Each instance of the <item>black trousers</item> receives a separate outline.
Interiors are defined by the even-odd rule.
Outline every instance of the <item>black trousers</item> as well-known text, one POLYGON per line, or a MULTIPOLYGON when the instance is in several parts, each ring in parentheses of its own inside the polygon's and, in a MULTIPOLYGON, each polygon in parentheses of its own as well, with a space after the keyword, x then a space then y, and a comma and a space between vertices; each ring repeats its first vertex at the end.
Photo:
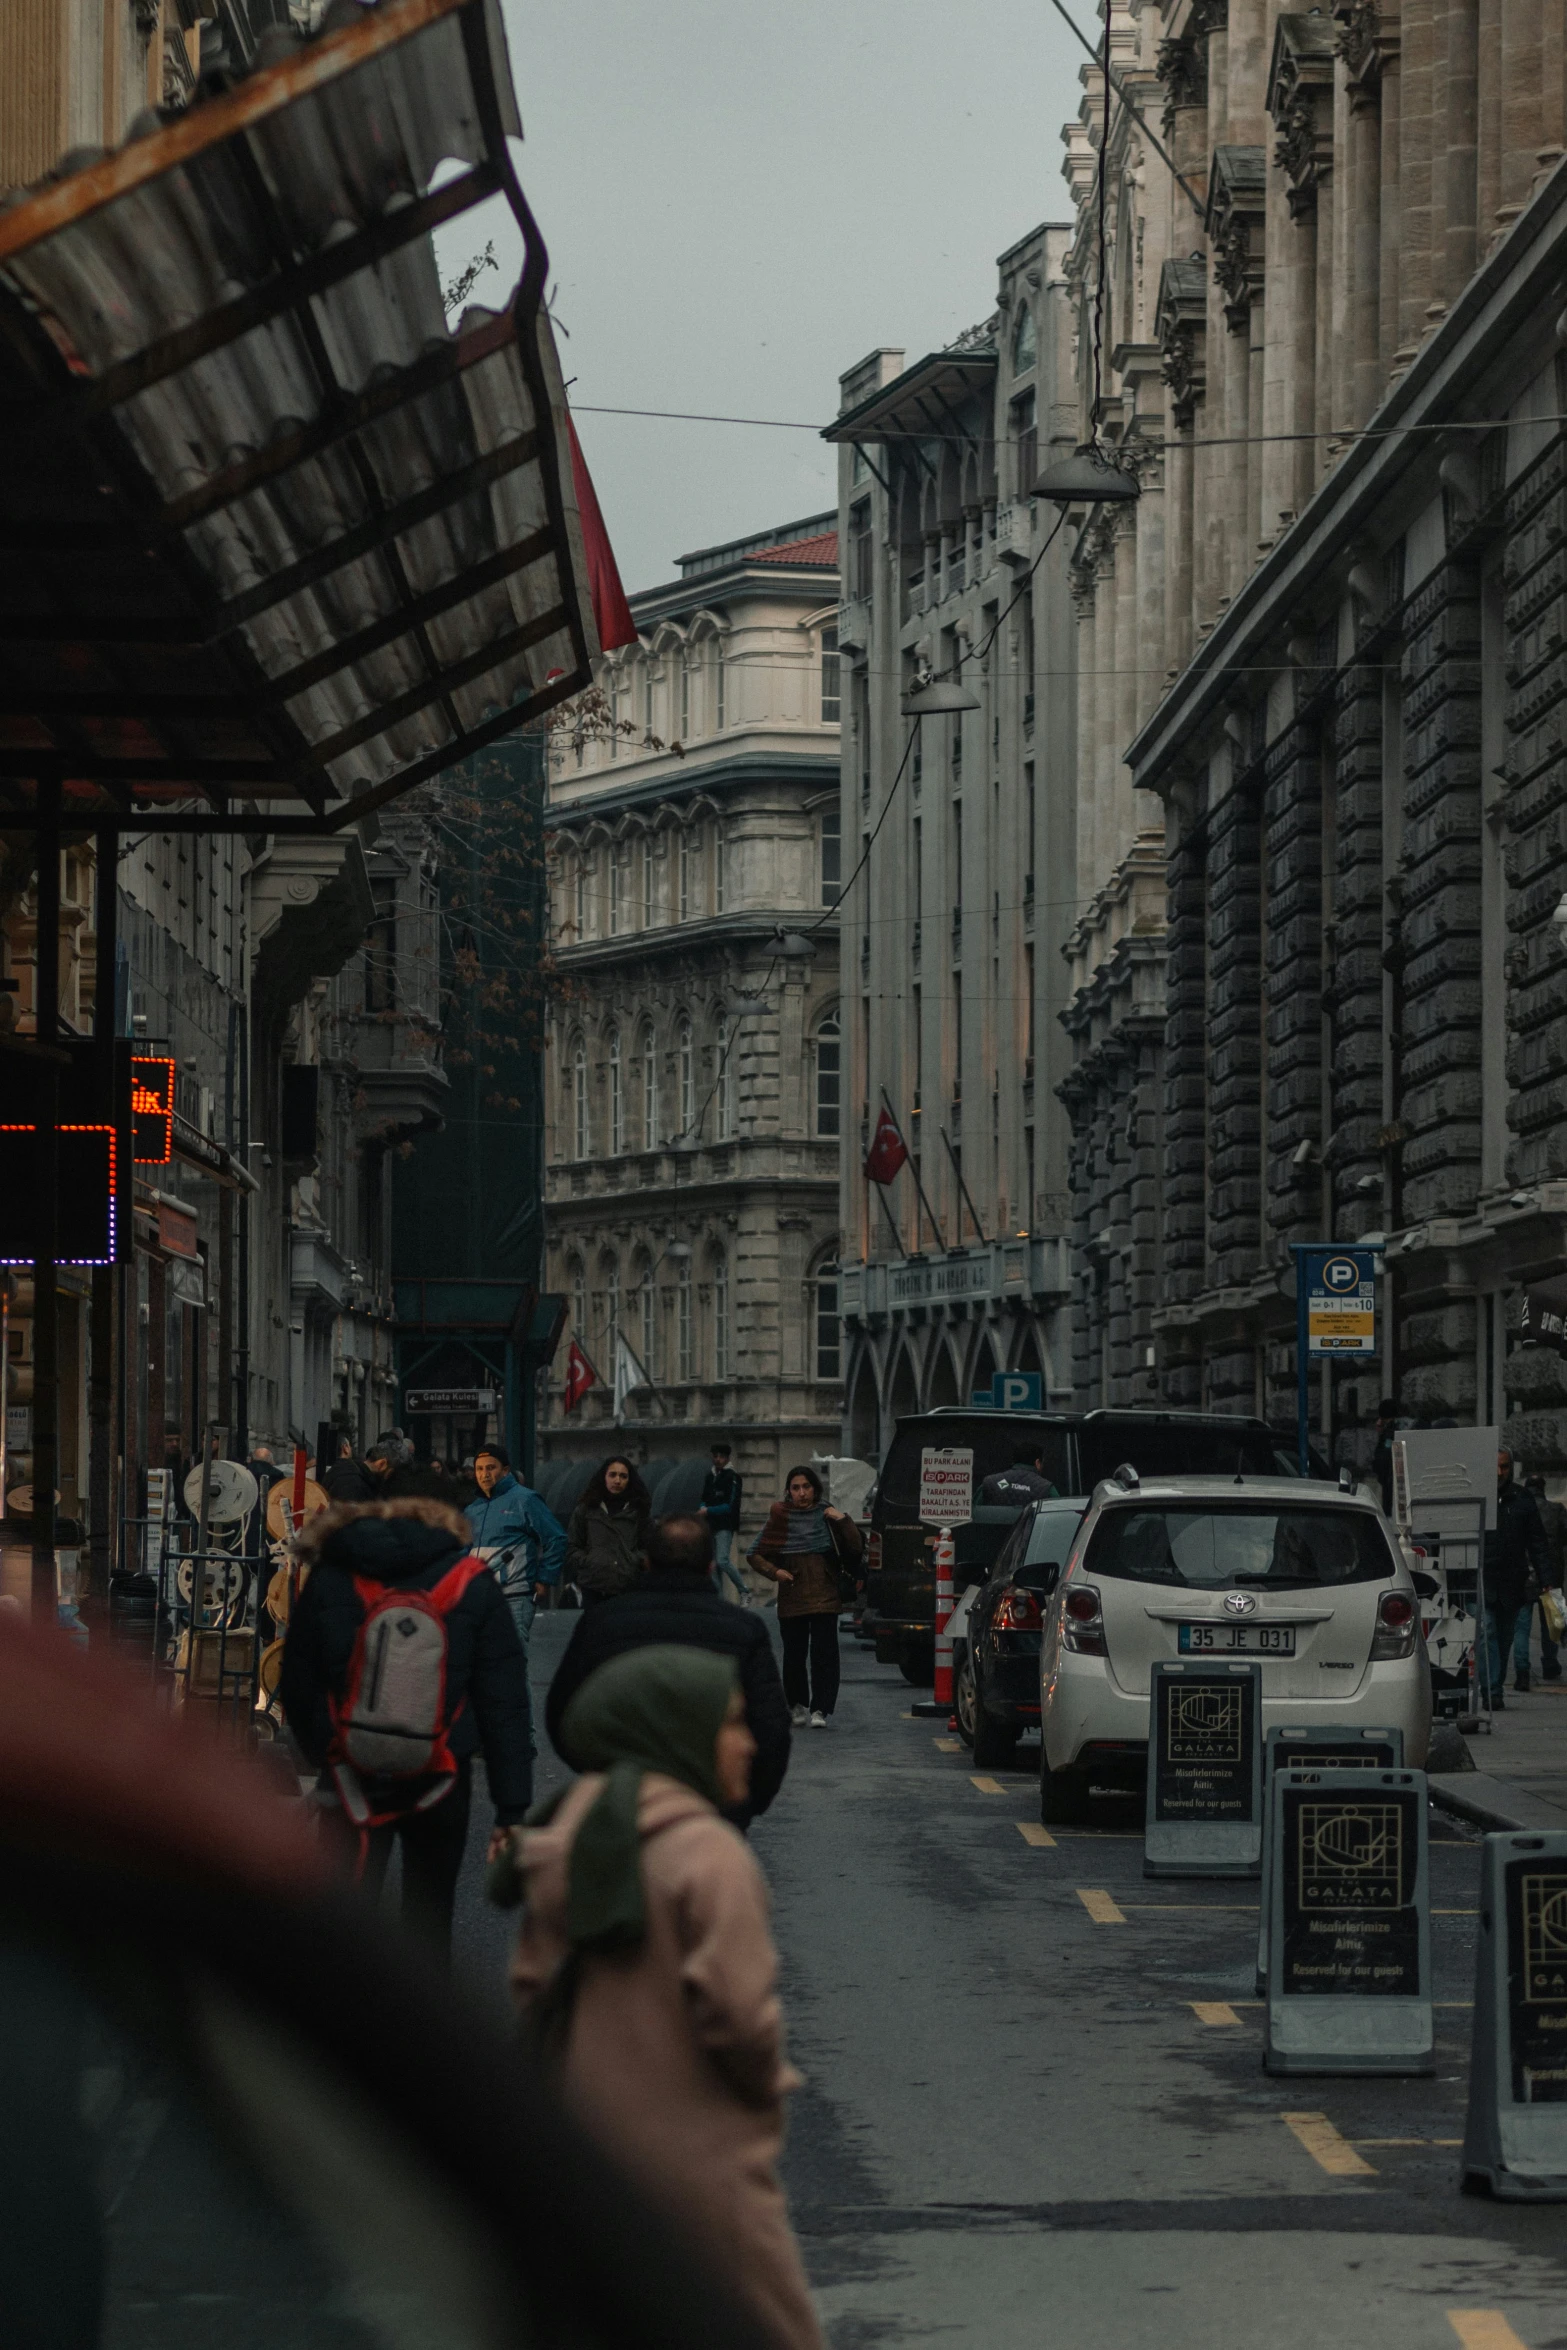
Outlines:
POLYGON ((791 1707, 803 1705, 829 1716, 834 1711, 841 1680, 837 1613, 822 1612, 780 1619, 785 1695, 791 1707))
MULTIPOLYGON (((394 1840, 401 1844, 401 1913, 404 1924, 448 1958, 451 1950, 455 1893, 466 1845, 471 1805, 471 1763, 463 1761, 452 1791, 427 1811, 411 1813, 395 1823, 369 1830, 363 1839, 364 1857, 360 1880, 368 1897, 375 1902, 382 1892, 394 1840)), ((360 1839, 340 1811, 326 1815, 340 1823, 357 1855, 360 1839)))

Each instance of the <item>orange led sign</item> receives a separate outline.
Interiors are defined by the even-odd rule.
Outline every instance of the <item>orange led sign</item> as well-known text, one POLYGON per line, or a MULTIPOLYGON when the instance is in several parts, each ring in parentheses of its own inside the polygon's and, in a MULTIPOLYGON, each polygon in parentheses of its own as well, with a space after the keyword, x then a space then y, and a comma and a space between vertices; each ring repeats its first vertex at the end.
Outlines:
POLYGON ((139 1164, 167 1164, 171 1159, 175 1080, 175 1061, 171 1058, 134 1055, 131 1061, 132 1158, 139 1164))

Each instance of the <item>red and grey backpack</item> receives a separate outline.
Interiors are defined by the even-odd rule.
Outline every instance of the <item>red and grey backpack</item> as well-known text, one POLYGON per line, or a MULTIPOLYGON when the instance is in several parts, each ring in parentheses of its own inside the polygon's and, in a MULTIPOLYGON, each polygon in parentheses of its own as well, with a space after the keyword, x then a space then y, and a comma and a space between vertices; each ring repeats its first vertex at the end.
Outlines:
POLYGON ((448 1710, 448 1617, 477 1577, 487 1571, 483 1560, 470 1554, 459 1559, 431 1589, 407 1590, 355 1575, 353 1584, 365 1612, 354 1643, 344 1695, 332 1701, 333 1734, 327 1761, 348 1818, 361 1829, 382 1825, 412 1811, 428 1809, 448 1794, 458 1770, 449 1739, 463 1704, 448 1710), (373 1799, 365 1781, 378 1782, 373 1799))

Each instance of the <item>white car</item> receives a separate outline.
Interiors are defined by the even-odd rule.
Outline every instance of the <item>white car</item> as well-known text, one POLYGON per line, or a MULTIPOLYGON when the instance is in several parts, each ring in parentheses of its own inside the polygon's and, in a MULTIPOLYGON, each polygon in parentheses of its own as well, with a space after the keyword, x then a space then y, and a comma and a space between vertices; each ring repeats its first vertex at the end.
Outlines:
POLYGON ((1406 1763, 1424 1767, 1432 1713, 1431 1678, 1422 1638, 1420 1603, 1406 1561, 1379 1510, 1368 1500, 1315 1481, 1255 1477, 1139 1479, 1130 1466, 1098 1487, 1048 1605, 1041 1645, 1041 1815, 1048 1824, 1082 1821, 1092 1786, 1140 1786, 1147 1765, 1151 1667, 1178 1657, 1255 1658, 1261 1664, 1262 1726, 1398 1727, 1403 1731, 1406 1763))

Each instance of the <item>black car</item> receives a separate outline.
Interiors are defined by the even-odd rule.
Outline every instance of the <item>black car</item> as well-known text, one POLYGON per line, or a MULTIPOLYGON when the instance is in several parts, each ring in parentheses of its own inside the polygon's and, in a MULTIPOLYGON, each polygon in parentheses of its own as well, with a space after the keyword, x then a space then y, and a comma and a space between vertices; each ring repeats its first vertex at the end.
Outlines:
POLYGON ((964 1635, 954 1645, 954 1700, 958 1729, 981 1767, 1004 1767, 1013 1760, 1019 1738, 1040 1723, 1039 1658, 1043 1607, 1069 1554, 1087 1503, 1081 1500, 1045 1499, 1028 1505, 1005 1540, 986 1579, 970 1604, 964 1635))

